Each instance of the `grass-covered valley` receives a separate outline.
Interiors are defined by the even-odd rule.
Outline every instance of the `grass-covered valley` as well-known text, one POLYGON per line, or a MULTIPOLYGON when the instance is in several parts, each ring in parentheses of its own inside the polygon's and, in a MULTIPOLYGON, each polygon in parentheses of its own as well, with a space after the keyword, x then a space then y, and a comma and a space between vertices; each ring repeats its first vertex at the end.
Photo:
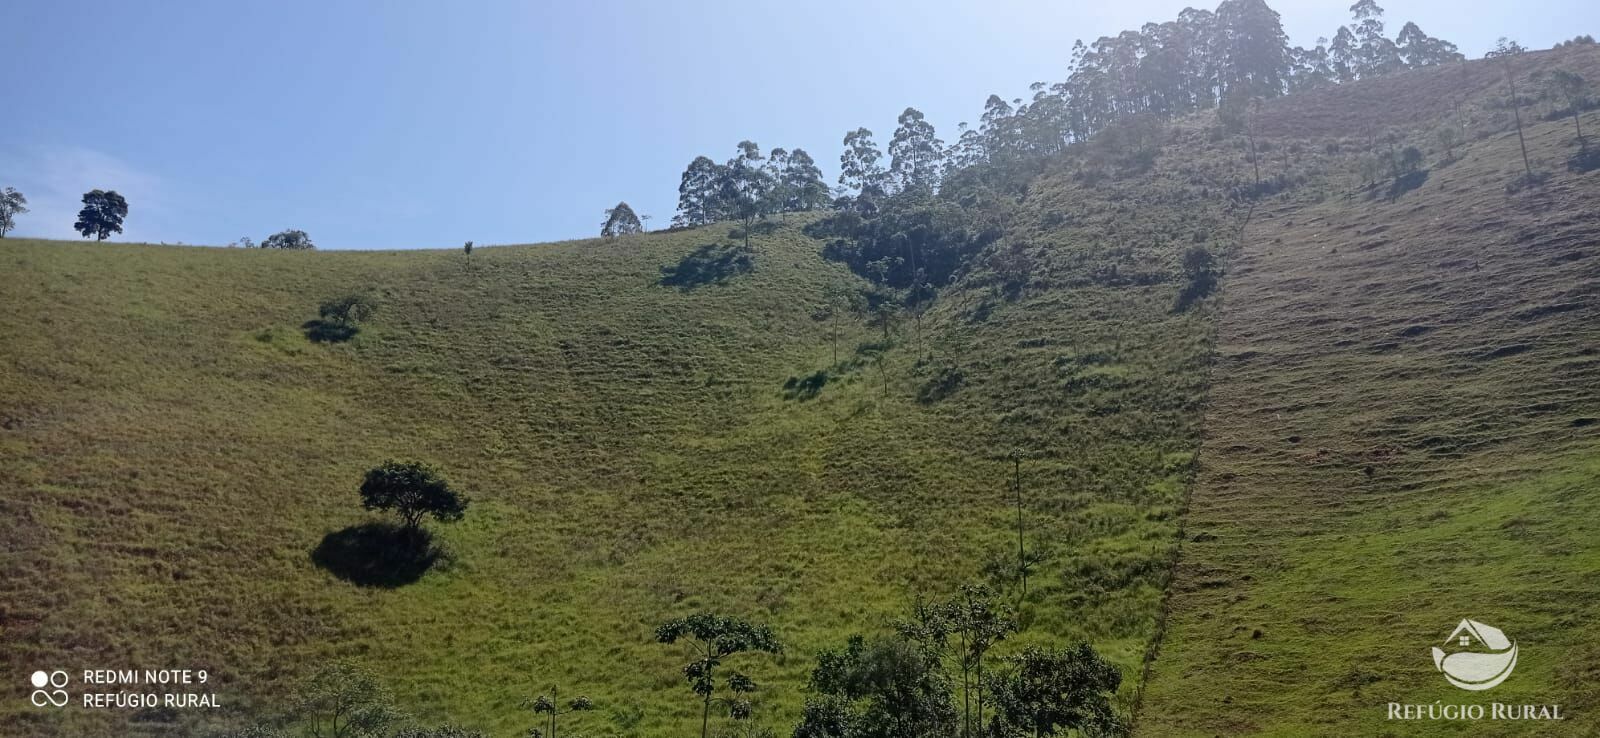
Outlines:
MULTIPOLYGON (((1235 53, 1204 74, 1121 69, 1114 38, 1076 56, 1072 78, 1015 107, 992 97, 982 123, 946 148, 915 108, 902 115, 885 170, 865 128, 848 134, 837 199, 808 155, 744 143, 726 165, 701 156, 685 170, 676 225, 648 233, 626 202, 608 211, 602 239, 444 250, 316 251, 303 231, 262 249, 0 239, 0 660, 22 685, 34 669, 205 669, 217 708, 44 709, 23 688, 0 693, 0 735, 459 738, 486 736, 898 738, 1067 735, 1589 735, 1599 727, 1600 545, 1590 524, 1600 510, 1600 140, 1600 105, 1566 76, 1600 81, 1600 49, 1592 41, 1471 61, 1418 31, 1392 65, 1349 73, 1322 47, 1292 50, 1287 80, 1235 53), (1428 655, 1465 618, 1501 627, 1522 649, 1513 674, 1490 692, 1457 690, 1428 655), (468 502, 406 528, 373 490, 418 468, 439 474, 468 502), (1561 705, 1562 721, 1395 720, 1389 705, 1488 704, 1561 705)), ((1260 2, 1229 0, 1214 18, 1161 27, 1260 39, 1260 2)), ((119 195, 93 191, 119 226, 119 195)))
MULTIPOLYGON (((1007 302, 979 288, 924 318, 924 360, 917 366, 912 324, 894 325, 886 352, 881 330, 839 317, 840 362, 833 363, 834 321, 816 319, 830 289, 863 287, 791 222, 755 240, 751 271, 687 289, 662 285, 662 270, 725 238, 729 226, 588 242, 450 252, 298 253, 13 241, 5 243, 6 519, 5 647, 7 663, 192 664, 218 675, 233 718, 273 711, 303 674, 293 666, 344 657, 382 666, 383 681, 420 717, 512 735, 530 723, 521 701, 556 684, 601 706, 575 725, 591 731, 678 736, 697 724, 698 705, 680 680, 681 650, 654 643, 653 628, 666 618, 707 608, 770 623, 786 652, 742 667, 762 683, 757 717, 773 726, 794 722, 815 651, 883 630, 914 603, 1015 566, 1015 512, 1008 455, 1021 449, 1027 546, 1043 552, 1024 608, 1031 634, 1087 639, 1132 671, 1151 639, 1194 443, 1209 335, 1203 311, 1172 315, 1173 285, 1044 290, 1007 302), (313 561, 325 537, 370 520, 355 496, 364 469, 389 457, 429 459, 474 500, 463 522, 437 528, 447 559, 404 586, 357 586, 313 561), (324 297, 358 289, 373 296, 379 311, 347 342, 312 343, 302 327, 324 297), (809 398, 784 386, 821 370, 831 379, 809 398), (934 400, 925 391, 949 370, 960 380, 934 400)), ((102 731, 111 720, 160 721, 161 714, 82 716, 63 726, 17 702, 6 709, 15 733, 102 731)))

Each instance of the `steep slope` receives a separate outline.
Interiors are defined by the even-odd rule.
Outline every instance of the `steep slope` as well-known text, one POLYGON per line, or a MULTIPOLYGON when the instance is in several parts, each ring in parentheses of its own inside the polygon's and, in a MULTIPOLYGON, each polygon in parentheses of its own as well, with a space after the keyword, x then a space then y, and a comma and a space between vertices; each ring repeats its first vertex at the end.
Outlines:
MULTIPOLYGON (((1470 69, 1418 72, 1280 104, 1262 113, 1262 134, 1280 150, 1337 148, 1335 136, 1367 133, 1315 122, 1335 110, 1367 111, 1370 130, 1393 125, 1424 142, 1430 126, 1465 96, 1470 124, 1501 130, 1460 149, 1458 161, 1434 162, 1421 185, 1392 197, 1331 179, 1321 191, 1269 201, 1257 211, 1225 281, 1213 389, 1166 634, 1147 689, 1140 726, 1144 735, 1590 735, 1595 730, 1600 556, 1592 526, 1600 500, 1600 211, 1600 172, 1569 172, 1562 162, 1576 150, 1571 119, 1529 120, 1528 147, 1536 167, 1551 176, 1544 186, 1507 192, 1524 168, 1516 136, 1502 127, 1511 111, 1491 106, 1495 68, 1475 62, 1470 69), (1450 687, 1429 656, 1465 617, 1500 627, 1521 649, 1512 677, 1490 692, 1469 692, 1450 687), (1560 704, 1562 723, 1387 719, 1389 704, 1560 704)), ((1524 73, 1559 66, 1597 72, 1597 54, 1586 50, 1530 57, 1524 73)))
POLYGON ((1029 547, 1055 551, 1031 579, 1024 642, 1088 639, 1133 673, 1151 641, 1196 429, 1208 323, 1203 312, 1171 314, 1175 285, 1164 281, 1066 292, 1051 288, 1041 265, 1036 288, 1012 301, 976 283, 916 326, 907 319, 885 329, 815 315, 830 289, 864 287, 790 222, 758 238, 750 272, 726 249, 727 226, 603 241, 448 252, 296 253, 6 240, 0 247, 7 288, 0 292, 0 488, 0 661, 37 668, 206 668, 222 710, 38 711, 17 691, 0 704, 0 735, 121 735, 132 729, 186 733, 280 715, 298 681, 319 664, 344 656, 374 668, 416 718, 520 735, 532 723, 521 701, 558 683, 563 695, 589 694, 600 708, 573 726, 649 737, 697 730, 700 711, 681 675, 682 649, 654 644, 653 627, 672 616, 709 608, 770 623, 788 648, 785 658, 740 661, 760 684, 758 723, 786 733, 796 720, 815 651, 882 629, 920 594, 941 595, 968 581, 1010 581, 1016 518, 1006 456, 1021 446, 1029 547), (364 470, 388 457, 430 459, 474 499, 463 523, 434 527, 449 555, 413 583, 398 574, 371 588, 346 581, 352 530, 378 516, 360 511, 356 490, 364 470), (362 292, 378 300, 379 313, 349 342, 310 342, 301 327, 323 299, 362 292), (798 381, 826 370, 823 386, 798 381))
MULTIPOLYGON (((15 241, 0 242, 0 570, 0 662, 31 668, 203 668, 215 675, 220 711, 40 711, 12 692, 0 704, 0 736, 186 733, 277 716, 306 672, 339 656, 372 666, 416 718, 515 735, 531 725, 523 700, 550 687, 593 697, 600 709, 568 725, 586 732, 679 737, 699 728, 699 709, 682 678, 682 649, 654 644, 653 627, 669 617, 709 608, 772 624, 787 654, 739 660, 759 683, 757 724, 785 734, 797 719, 814 652, 883 628, 915 598, 986 580, 1020 603, 1025 630, 996 651, 1086 639, 1124 668, 1123 707, 1141 706, 1145 734, 1483 732, 1504 726, 1385 724, 1382 703, 1461 699, 1432 669, 1427 652, 1464 616, 1501 626, 1528 649, 1501 700, 1591 705, 1595 555, 1581 523, 1594 510, 1596 389, 1594 173, 1559 172, 1571 122, 1530 120, 1530 145, 1550 181, 1508 194, 1521 162, 1491 66, 1417 71, 1272 102, 1249 117, 1267 187, 1253 183, 1249 141, 1207 117, 1115 130, 1051 162, 1006 212, 1005 237, 971 264, 926 312, 877 324, 819 313, 832 293, 867 288, 789 221, 757 236, 747 271, 724 226, 603 241, 444 252, 296 253, 15 241), (388 457, 431 459, 475 500, 464 522, 436 528, 447 555, 427 573, 359 587, 345 545, 366 520, 354 492, 364 470, 388 457), (1389 134, 1425 146, 1445 114, 1462 115, 1471 143, 1393 191, 1361 185, 1356 163, 1389 134), (370 293, 380 312, 349 342, 314 342, 302 326, 324 298, 370 293), (1230 256, 1222 299, 1185 299, 1184 253, 1197 246, 1230 256), (1037 560, 1025 599, 1014 587, 1017 508, 1009 486, 1012 454, 1021 456, 1025 544, 1037 560)), ((1522 74, 1570 62, 1600 79, 1600 54, 1531 54, 1522 74)))

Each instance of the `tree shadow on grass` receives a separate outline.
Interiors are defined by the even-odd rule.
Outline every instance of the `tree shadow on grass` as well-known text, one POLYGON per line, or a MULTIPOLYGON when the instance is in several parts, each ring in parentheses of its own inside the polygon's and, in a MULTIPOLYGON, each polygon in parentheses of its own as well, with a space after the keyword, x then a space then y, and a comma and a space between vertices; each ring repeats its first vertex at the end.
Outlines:
MULTIPOLYGON (((762 220, 752 224, 749 230, 750 235, 769 235, 776 232, 780 227, 778 222, 762 220)), ((731 240, 743 240, 745 237, 745 229, 741 226, 733 228, 729 232, 727 237, 731 240)))
POLYGON ((416 582, 435 565, 449 560, 446 554, 432 542, 432 534, 423 529, 409 530, 392 523, 371 522, 328 533, 311 553, 312 562, 338 577, 355 585, 366 587, 395 588, 416 582))
POLYGON ((1398 199, 1401 195, 1414 190, 1425 184, 1430 175, 1430 170, 1423 169, 1411 172, 1396 178, 1392 181, 1387 191, 1387 197, 1392 202, 1398 199))
POLYGON ((312 319, 301 326, 307 339, 319 343, 338 343, 348 341, 354 337, 359 331, 357 327, 349 324, 312 319))
POLYGON ((740 245, 706 244, 681 259, 677 265, 662 267, 658 284, 689 291, 702 286, 721 283, 735 276, 753 271, 753 261, 750 250, 740 245))
POLYGON ((1568 170, 1575 173, 1586 173, 1600 168, 1600 147, 1591 148, 1585 145, 1579 151, 1567 159, 1568 170))

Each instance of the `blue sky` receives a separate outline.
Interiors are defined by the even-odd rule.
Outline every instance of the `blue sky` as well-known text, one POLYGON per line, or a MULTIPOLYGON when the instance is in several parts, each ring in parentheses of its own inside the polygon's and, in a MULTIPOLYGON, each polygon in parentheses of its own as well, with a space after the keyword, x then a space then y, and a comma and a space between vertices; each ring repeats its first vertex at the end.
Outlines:
MULTIPOLYGON (((1051 0, 816 0, 788 3, 577 0, 572 2, 275 0, 267 2, 8 0, 0 28, 0 64, 10 71, 0 119, 0 184, 24 191, 34 212, 20 217, 16 235, 68 238, 82 192, 98 187, 122 191, 131 208, 122 240, 223 244, 245 235, 257 240, 285 228, 303 228, 323 248, 458 247, 461 242, 520 243, 586 237, 597 233, 604 209, 624 199, 659 228, 671 219, 680 171, 697 154, 729 159, 739 139, 810 151, 833 182, 843 132, 864 124, 886 144, 900 109, 915 105, 952 141, 958 121, 975 121, 987 95, 1024 96, 1029 82, 1064 78, 1072 43, 1175 17, 1188 2, 1135 0, 1112 3, 1051 0)), ((1391 36, 1407 19, 1478 58, 1502 35, 1540 49, 1580 33, 1600 33, 1600 7, 1587 0, 1464 3, 1459 0, 1394 0, 1385 4, 1391 36)), ((1347 1, 1268 0, 1282 15, 1293 43, 1309 45, 1347 20, 1347 1)))

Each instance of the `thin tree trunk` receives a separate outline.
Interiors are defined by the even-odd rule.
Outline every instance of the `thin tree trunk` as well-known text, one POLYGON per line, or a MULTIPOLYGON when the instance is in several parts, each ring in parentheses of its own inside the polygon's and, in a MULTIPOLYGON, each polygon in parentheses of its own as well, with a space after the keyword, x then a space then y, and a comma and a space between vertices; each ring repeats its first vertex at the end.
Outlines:
POLYGON ((1520 115, 1520 104, 1515 90, 1514 75, 1507 60, 1507 74, 1519 142, 1527 176, 1529 181, 1533 180, 1533 175, 1524 137, 1520 115))
POLYGON ((980 732, 983 730, 983 690, 982 679, 983 675, 982 664, 982 653, 980 652, 977 657, 975 686, 976 694, 976 701, 977 727, 980 732))
POLYGON ((838 354, 838 316, 836 311, 832 316, 831 325, 833 356, 833 363, 836 367, 839 363, 838 354))
POLYGON ((1019 572, 1021 587, 1021 601, 1025 602, 1027 591, 1027 574, 1028 567, 1025 553, 1023 503, 1020 482, 1020 458, 1014 458, 1014 475, 1013 484, 1015 493, 1017 509, 1017 536, 1019 563, 1019 572))

